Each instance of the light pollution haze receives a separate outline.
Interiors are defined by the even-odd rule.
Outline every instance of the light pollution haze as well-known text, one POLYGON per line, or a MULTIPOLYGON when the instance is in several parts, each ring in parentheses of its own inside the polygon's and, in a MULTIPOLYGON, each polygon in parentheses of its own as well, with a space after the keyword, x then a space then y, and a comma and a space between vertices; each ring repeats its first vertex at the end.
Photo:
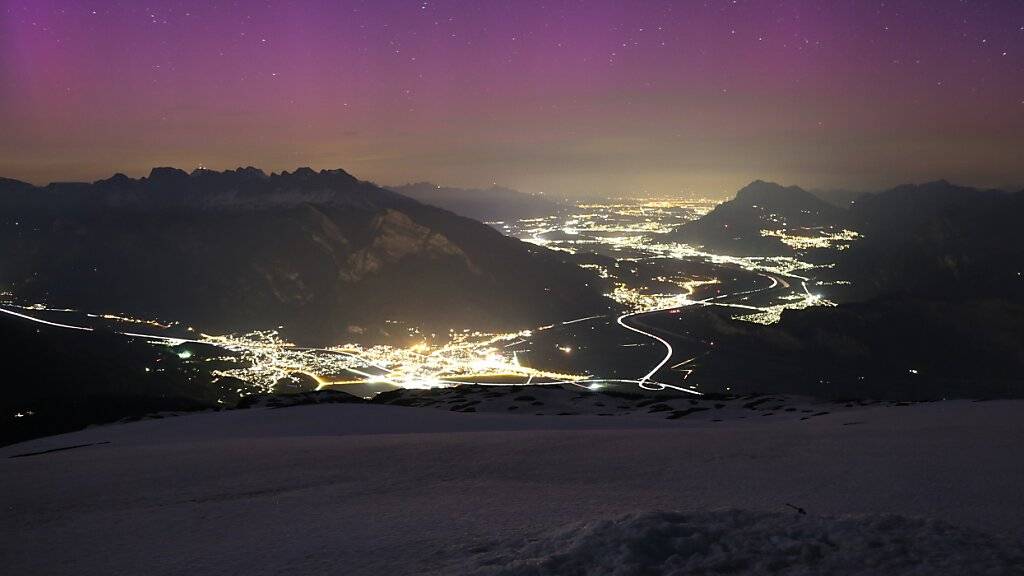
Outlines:
POLYGON ((725 196, 752 179, 763 178, 810 187, 868 189, 940 177, 980 187, 1024 184, 1024 3, 1018 1, 608 1, 276 1, 266 2, 0 0, 0 175, 35 182, 99 179, 120 171, 138 177, 154 166, 229 168, 253 164, 266 170, 342 167, 361 178, 387 184, 424 180, 465 187, 499 184, 557 195, 678 194, 725 196))

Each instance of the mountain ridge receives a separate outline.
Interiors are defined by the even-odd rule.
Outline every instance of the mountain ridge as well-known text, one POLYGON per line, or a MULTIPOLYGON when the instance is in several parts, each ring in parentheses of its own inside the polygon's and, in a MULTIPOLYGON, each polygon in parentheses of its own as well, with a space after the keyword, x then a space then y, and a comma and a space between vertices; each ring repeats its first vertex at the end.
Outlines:
POLYGON ((883 191, 863 195, 845 207, 834 206, 801 188, 757 180, 739 190, 734 198, 721 204, 702 218, 679 227, 674 236, 679 240, 738 255, 802 255, 806 260, 835 266, 823 272, 831 280, 853 281, 853 285, 831 288, 840 301, 859 300, 885 295, 918 294, 934 297, 980 295, 1024 301, 1020 271, 1024 266, 1024 251, 1014 231, 1024 216, 1024 192, 1015 193, 957 185, 941 179, 922 183, 899 185, 883 191), (840 227, 854 229, 860 236, 841 250, 823 249, 797 249, 762 231, 780 229, 790 234, 813 234, 819 231, 835 231, 840 227))
POLYGON ((673 234, 674 239, 684 242, 700 244, 709 249, 732 255, 782 255, 792 251, 778 238, 762 234, 762 230, 773 230, 785 225, 798 227, 833 226, 843 224, 844 211, 798 186, 783 186, 773 182, 755 180, 738 191, 733 199, 721 203, 700 219, 681 225, 673 234))
POLYGON ((308 168, 268 175, 252 167, 222 172, 157 168, 147 178, 132 179, 119 174, 90 184, 57 184, 29 188, 8 182, 0 188, 0 253, 6 265, 0 271, 0 285, 22 298, 97 311, 117 311, 189 321, 212 330, 236 331, 286 325, 290 332, 312 341, 333 343, 353 329, 386 336, 386 319, 433 330, 468 327, 486 329, 523 328, 609 310, 598 277, 566 261, 563 255, 504 236, 491 227, 360 180, 342 170, 314 171, 308 168))

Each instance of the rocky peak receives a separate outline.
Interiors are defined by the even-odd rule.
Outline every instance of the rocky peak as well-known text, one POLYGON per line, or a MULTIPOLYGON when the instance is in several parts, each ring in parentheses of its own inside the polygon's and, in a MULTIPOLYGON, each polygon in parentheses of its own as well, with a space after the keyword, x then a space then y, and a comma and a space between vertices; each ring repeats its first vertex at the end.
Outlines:
POLYGON ((160 184, 165 183, 175 183, 180 182, 189 178, 189 174, 183 170, 171 167, 156 167, 151 170, 148 179, 149 181, 160 184))

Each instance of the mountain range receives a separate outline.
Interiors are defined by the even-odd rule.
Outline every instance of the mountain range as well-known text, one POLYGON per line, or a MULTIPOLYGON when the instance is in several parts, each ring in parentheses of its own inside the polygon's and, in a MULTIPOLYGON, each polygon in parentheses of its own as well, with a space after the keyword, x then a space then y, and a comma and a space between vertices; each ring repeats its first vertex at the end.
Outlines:
POLYGON ((183 321, 209 332, 284 327, 285 334, 302 343, 332 343, 358 335, 365 340, 393 336, 395 323, 429 330, 522 328, 609 310, 599 278, 564 260, 560 254, 504 236, 488 226, 360 180, 342 170, 299 170, 268 175, 255 168, 222 171, 155 168, 146 178, 134 179, 120 174, 91 184, 75 183, 37 187, 11 180, 0 181, 0 286, 22 300, 98 312, 118 312, 183 321))
POLYGON ((942 181, 916 185, 906 185, 862 197, 848 209, 852 224, 864 237, 837 255, 832 274, 854 282, 842 295, 845 299, 864 299, 880 295, 901 294, 962 299, 985 297, 1010 298, 1024 302, 1024 244, 1020 242, 1019 227, 1024 218, 1024 192, 1012 193, 959 186, 942 181))
POLYGON ((710 308, 689 314, 687 328, 715 341, 718 353, 702 360, 701 381, 712 389, 798 393, 835 398, 879 398, 929 400, 953 397, 1019 397, 1024 395, 1020 375, 1024 368, 1024 246, 1020 239, 1020 222, 1024 222, 1024 191, 1015 193, 958 186, 942 180, 923 184, 902 185, 882 192, 861 195, 844 209, 828 206, 798 188, 756 181, 701 220, 685 225, 677 233, 687 241, 708 246, 725 246, 738 253, 791 255, 827 263, 813 273, 816 279, 837 281, 827 288, 827 297, 840 305, 785 311, 777 325, 762 326, 729 319, 726 312, 710 308), (861 235, 841 250, 830 248, 801 249, 778 244, 758 231, 783 222, 788 230, 814 230, 842 226, 854 229, 861 235))
POLYGON ((1019 377, 1024 367, 1024 304, 1003 299, 944 300, 910 296, 896 296, 824 307, 785 311, 780 322, 768 326, 728 319, 726 311, 709 308, 692 310, 687 318, 687 328, 715 342, 715 352, 702 358, 698 370, 702 391, 718 391, 802 394, 831 399, 885 399, 905 401, 924 401, 951 398, 1024 397, 1024 381, 1019 377))
POLYGON ((678 241, 704 246, 707 250, 737 255, 798 255, 806 261, 831 264, 821 275, 826 279, 851 281, 848 286, 835 288, 837 299, 849 301, 897 294, 936 297, 1009 297, 1024 301, 1024 245, 1019 241, 1018 224, 1024 220, 1024 194, 960 186, 941 180, 922 184, 910 184, 875 193, 862 194, 842 209, 798 187, 755 181, 738 192, 735 198, 716 207, 701 219, 680 226, 673 234, 678 241), (797 248, 783 242, 774 232, 810 236, 848 228, 858 233, 858 238, 839 250, 832 248, 797 248))

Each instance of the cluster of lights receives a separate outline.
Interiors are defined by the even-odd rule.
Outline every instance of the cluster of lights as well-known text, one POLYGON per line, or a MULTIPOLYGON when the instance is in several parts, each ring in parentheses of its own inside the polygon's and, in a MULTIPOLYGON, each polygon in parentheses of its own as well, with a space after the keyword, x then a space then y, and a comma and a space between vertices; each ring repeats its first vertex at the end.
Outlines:
POLYGON ((718 279, 677 279, 673 280, 662 278, 657 280, 673 282, 678 286, 679 291, 671 293, 650 293, 646 290, 630 287, 621 282, 617 282, 614 291, 605 295, 621 304, 631 313, 640 313, 673 308, 690 305, 696 303, 691 297, 699 287, 719 283, 718 279))
POLYGON ((644 250, 652 238, 672 233, 678 225, 698 218, 712 209, 716 202, 705 199, 649 199, 629 200, 619 199, 601 203, 586 203, 578 205, 572 214, 533 218, 512 222, 497 222, 491 223, 506 233, 525 241, 552 249, 574 253, 589 247, 600 246, 618 252, 644 250))
POLYGON ((168 329, 178 324, 177 322, 166 323, 148 319, 137 318, 125 315, 107 313, 105 314, 86 314, 88 317, 114 321, 141 325, 164 329, 168 329))
POLYGON ((204 335, 201 341, 233 352, 241 362, 239 366, 213 372, 216 376, 237 378, 270 391, 278 381, 294 374, 303 374, 316 379, 319 388, 352 384, 385 384, 403 388, 421 389, 450 386, 462 383, 490 383, 494 381, 574 381, 585 379, 585 375, 560 373, 535 369, 521 364, 515 354, 506 350, 528 338, 534 333, 527 330, 517 332, 497 334, 478 332, 455 333, 453 338, 439 346, 423 341, 407 347, 377 345, 368 347, 352 344, 320 349, 299 348, 283 339, 275 331, 255 332, 243 335, 214 336, 204 335))
POLYGON ((710 212, 720 201, 706 198, 679 199, 675 198, 622 198, 600 203, 581 203, 577 207, 584 210, 590 209, 610 212, 624 216, 644 218, 677 217, 680 208, 692 211, 694 220, 710 212))
MULTIPOLYGON (((617 251, 633 250, 636 254, 652 257, 702 261, 790 279, 795 283, 809 281, 807 273, 818 266, 791 256, 767 256, 743 257, 709 253, 688 244, 659 240, 659 236, 664 236, 676 228, 671 219, 696 218, 710 210, 714 203, 703 201, 642 201, 579 204, 579 212, 566 217, 553 216, 520 221, 516 229, 514 224, 502 223, 506 232, 516 234, 526 241, 551 248, 574 252, 586 245, 597 245, 617 251)), ((784 310, 834 305, 818 295, 805 291, 782 296, 779 303, 762 307, 720 302, 696 301, 690 298, 698 287, 719 282, 714 279, 674 278, 657 280, 674 284, 679 288, 668 293, 622 282, 605 266, 598 264, 583 264, 584 268, 592 269, 601 277, 615 279, 613 291, 605 295, 621 304, 630 312, 643 312, 681 307, 696 304, 712 304, 751 310, 748 314, 737 316, 739 320, 767 324, 778 322, 784 310)), ((814 236, 791 234, 781 229, 761 231, 764 236, 774 236, 797 249, 828 247, 844 248, 860 236, 852 230, 816 230, 814 236)), ((775 215, 768 214, 766 219, 781 225, 786 224, 775 215)))
POLYGON ((713 254, 684 243, 666 243, 662 244, 653 244, 646 246, 650 251, 662 257, 681 259, 701 260, 715 264, 729 265, 753 272, 762 272, 807 281, 808 277, 797 274, 821 267, 814 264, 808 263, 791 256, 753 256, 747 257, 713 254))
MULTIPOLYGON (((710 211, 717 202, 708 200, 618 199, 609 201, 579 204, 573 213, 501 223, 501 229, 528 242, 571 253, 598 248, 630 257, 617 260, 659 258, 698 261, 733 267, 786 279, 788 283, 805 285, 812 270, 822 266, 806 262, 795 256, 733 256, 710 253, 688 244, 672 241, 669 236, 679 224, 696 219, 710 211)), ((621 281, 613 270, 599 264, 584 264, 584 268, 594 269, 600 277, 613 280, 614 288, 607 296, 623 305, 629 312, 643 312, 699 304, 711 304, 751 310, 736 318, 746 321, 769 324, 779 321, 784 310, 834 304, 804 289, 781 297, 776 304, 761 307, 726 303, 717 299, 696 302, 690 298, 696 288, 716 280, 688 278, 656 279, 678 286, 678 290, 654 289, 621 281)), ((763 209, 762 218, 776 229, 761 230, 762 235, 776 237, 799 251, 814 248, 845 248, 861 236, 855 231, 843 229, 804 229, 792 232, 781 217, 763 209)))
MULTIPOLYGON (((214 376, 235 378, 269 392, 281 381, 300 373, 316 380, 318 388, 360 384, 381 384, 404 388, 432 388, 468 383, 574 382, 599 386, 586 375, 551 372, 523 366, 513 349, 550 325, 532 330, 496 334, 470 331, 452 332, 441 342, 434 333, 428 336, 410 326, 407 337, 418 341, 410 346, 351 344, 320 349, 301 348, 283 339, 277 331, 262 331, 239 335, 202 335, 186 340, 152 335, 153 340, 174 346, 189 342, 213 346, 231 353, 223 356, 195 358, 189 349, 176 352, 182 360, 217 362, 231 367, 214 370, 214 376)), ((723 295, 696 301, 691 298, 699 288, 720 282, 715 278, 655 277, 661 289, 627 285, 615 272, 600 264, 584 264, 600 276, 613 281, 614 289, 606 295, 623 305, 631 314, 698 304, 731 307, 745 310, 737 319, 766 324, 777 322, 784 310, 835 305, 807 289, 807 272, 817 266, 790 256, 740 257, 708 253, 686 244, 660 240, 680 224, 709 212, 715 203, 707 200, 634 200, 580 205, 576 214, 493 223, 515 237, 551 248, 574 252, 582 246, 593 245, 642 258, 664 258, 699 261, 730 266, 783 278, 804 288, 783 296, 773 306, 759 307, 722 301, 723 295), (666 285, 675 287, 666 293, 666 285)), ((784 229, 762 230, 762 235, 776 237, 797 249, 845 246, 859 237, 858 233, 848 230, 817 231, 814 235, 791 234, 784 229)), ((168 329, 176 325, 115 314, 87 314, 92 318, 168 329)), ((54 312, 59 311, 38 305, 25 308, 54 312)), ((567 355, 574 350, 569 346, 556 346, 567 355)), ((3 300, 13 299, 13 295, 2 293, 3 300)))
MULTIPOLYGON (((112 323, 124 323, 151 327, 165 330, 180 325, 176 322, 162 322, 155 320, 135 317, 124 314, 105 313, 101 314, 84 313, 85 317, 108 321, 112 323)), ((0 292, 0 305, 10 308, 15 308, 28 311, 53 312, 60 313, 77 313, 80 311, 70 308, 53 308, 41 303, 21 305, 16 302, 13 293, 7 292, 0 292)), ((187 328, 190 332, 193 328, 187 328)))
POLYGON ((546 238, 541 234, 523 238, 523 241, 552 249, 575 254, 583 247, 589 245, 593 246, 597 245, 610 247, 619 250, 636 248, 642 246, 646 237, 641 235, 621 236, 612 236, 600 238, 583 238, 571 240, 554 240, 546 238))
MULTIPOLYGON (((576 382, 588 378, 585 374, 562 373, 537 369, 521 364, 512 348, 524 342, 536 332, 551 329, 556 324, 535 329, 506 333, 488 333, 476 331, 451 331, 444 342, 435 345, 424 336, 415 344, 408 346, 346 344, 327 348, 304 348, 287 341, 276 330, 258 331, 242 334, 216 335, 204 334, 182 338, 152 333, 120 332, 127 336, 146 338, 156 344, 170 346, 180 359, 217 365, 210 373, 217 378, 234 378, 258 389, 271 392, 279 382, 300 374, 316 380, 318 388, 351 384, 381 384, 404 388, 427 388, 451 386, 464 383, 576 382), (185 344, 207 345, 225 352, 218 355, 197 355, 193 349, 185 348, 185 344)), ((174 325, 116 314, 82 314, 89 318, 145 325, 165 329, 174 325)), ((5 301, 4 306, 51 313, 78 313, 75 309, 50 308, 43 304, 20 306, 5 301)), ((90 330, 94 328, 37 320, 35 321, 60 327, 90 330)), ((419 330, 410 327, 409 333, 419 335, 419 330)))
POLYGON ((762 237, 776 237, 785 244, 797 250, 818 249, 827 249, 846 250, 852 242, 861 237, 858 232, 846 229, 835 230, 813 229, 800 230, 804 234, 794 234, 784 229, 775 230, 760 230, 762 237))
POLYGON ((788 309, 793 310, 801 309, 818 306, 836 306, 835 303, 823 298, 819 295, 809 293, 804 295, 796 294, 792 294, 784 297, 784 302, 772 306, 761 308, 756 312, 739 316, 736 319, 754 323, 769 325, 779 322, 784 311, 788 309))

